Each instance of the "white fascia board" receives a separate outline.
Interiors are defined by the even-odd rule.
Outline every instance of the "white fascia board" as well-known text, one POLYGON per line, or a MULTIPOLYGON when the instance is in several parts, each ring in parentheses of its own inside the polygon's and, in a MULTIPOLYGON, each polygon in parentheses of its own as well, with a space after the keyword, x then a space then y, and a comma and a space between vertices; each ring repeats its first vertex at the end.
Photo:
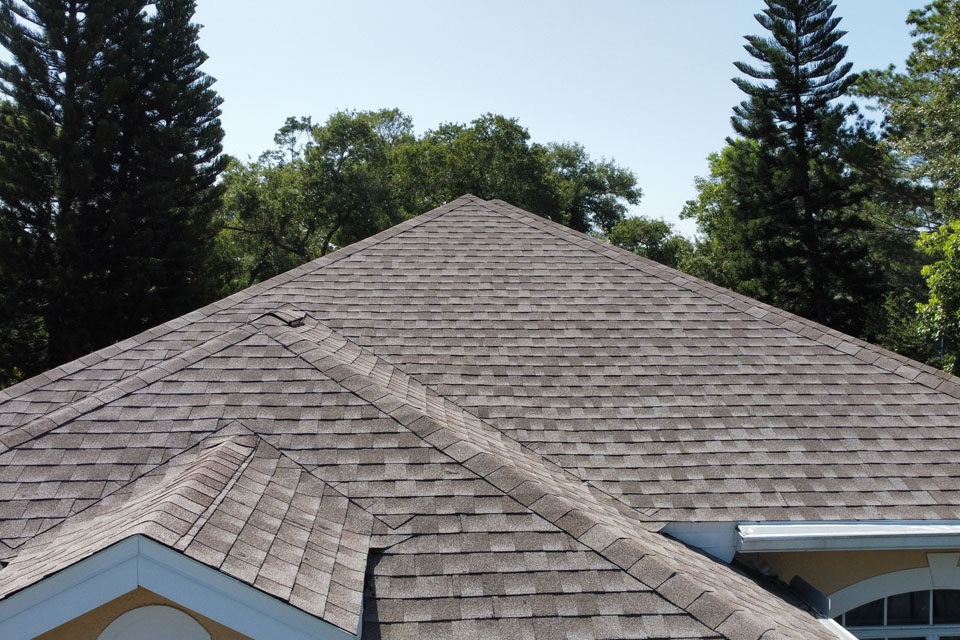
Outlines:
POLYGON ((0 601, 0 637, 12 640, 27 640, 67 622, 138 587, 137 572, 138 544, 136 538, 128 538, 102 552, 87 558, 58 572, 23 590, 15 593, 0 601))
POLYGON ((27 640, 67 622, 140 586, 256 640, 269 640, 280 637, 291 640, 350 640, 358 637, 298 609, 276 598, 141 535, 136 535, 103 550, 0 601, 0 637, 12 640, 27 640))
POLYGON ((867 550, 928 549, 951 549, 960 548, 960 521, 845 521, 741 523, 736 528, 736 551, 746 553, 759 552, 867 550))
POLYGON ((737 522, 671 522, 661 529, 661 533, 666 534, 727 563, 732 561, 736 552, 735 546, 737 522))

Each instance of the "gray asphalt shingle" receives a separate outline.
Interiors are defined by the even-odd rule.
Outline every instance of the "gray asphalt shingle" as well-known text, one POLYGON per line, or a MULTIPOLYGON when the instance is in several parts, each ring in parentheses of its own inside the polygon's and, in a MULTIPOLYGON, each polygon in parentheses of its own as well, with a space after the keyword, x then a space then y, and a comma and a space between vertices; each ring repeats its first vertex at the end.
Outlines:
POLYGON ((143 533, 349 631, 363 618, 364 637, 526 637, 827 638, 831 633, 786 592, 657 534, 665 522, 781 519, 960 518, 953 480, 960 468, 958 381, 944 374, 614 248, 501 202, 465 198, 112 347, 0 393, 0 553, 12 562, 0 572, 0 594, 11 593, 130 534, 143 533))

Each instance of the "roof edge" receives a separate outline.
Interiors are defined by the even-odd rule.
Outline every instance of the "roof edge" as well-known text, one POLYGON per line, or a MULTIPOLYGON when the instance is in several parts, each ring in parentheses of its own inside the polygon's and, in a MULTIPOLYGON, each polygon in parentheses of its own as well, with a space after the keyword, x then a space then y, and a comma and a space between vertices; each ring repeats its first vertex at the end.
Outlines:
POLYGON ((960 521, 807 521, 740 523, 736 528, 736 551, 745 553, 762 552, 927 549, 957 549, 960 545, 960 521))

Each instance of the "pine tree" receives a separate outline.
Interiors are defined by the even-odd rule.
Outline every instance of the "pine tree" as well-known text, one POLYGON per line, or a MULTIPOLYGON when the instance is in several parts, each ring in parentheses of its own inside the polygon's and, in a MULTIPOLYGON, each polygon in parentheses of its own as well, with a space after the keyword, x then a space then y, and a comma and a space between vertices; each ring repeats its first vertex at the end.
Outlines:
POLYGON ((871 228, 856 206, 864 196, 849 162, 870 139, 863 130, 846 126, 846 120, 853 112, 835 103, 855 80, 850 63, 843 62, 847 48, 838 42, 846 32, 837 29, 839 18, 833 17, 835 6, 828 0, 766 0, 767 8, 755 17, 771 37, 747 36, 745 48, 760 64, 735 63, 739 70, 753 80, 733 79, 749 98, 733 109, 732 126, 741 139, 727 141, 735 148, 729 155, 729 189, 734 201, 735 234, 743 260, 738 266, 740 279, 754 283, 763 298, 776 305, 844 331, 859 334, 866 320, 865 305, 877 298, 878 268, 870 259, 863 235, 871 228))
POLYGON ((12 61, 0 63, 0 90, 9 100, 0 115, 0 250, 0 274, 5 276, 4 295, 19 302, 20 316, 0 328, 0 371, 11 377, 32 373, 106 345, 196 306, 206 296, 205 268, 212 242, 211 220, 220 194, 214 180, 223 168, 218 96, 211 88, 212 80, 198 70, 205 58, 196 43, 199 28, 189 22, 194 12, 193 0, 0 0, 0 43, 12 61), (33 349, 12 348, 16 335, 33 349), (21 339, 32 326, 32 340, 21 339))

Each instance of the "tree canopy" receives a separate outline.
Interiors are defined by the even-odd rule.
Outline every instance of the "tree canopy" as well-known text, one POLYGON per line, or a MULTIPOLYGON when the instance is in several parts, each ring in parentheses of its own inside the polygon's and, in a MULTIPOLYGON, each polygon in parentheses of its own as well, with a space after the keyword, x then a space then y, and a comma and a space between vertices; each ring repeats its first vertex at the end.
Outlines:
POLYGON ((886 119, 886 141, 910 168, 912 177, 933 192, 933 204, 920 245, 930 262, 923 269, 929 294, 919 305, 919 328, 922 334, 938 342, 937 363, 952 371, 960 357, 960 262, 958 255, 960 240, 960 149, 956 142, 960 137, 960 3, 955 0, 939 0, 909 13, 908 22, 914 26, 915 41, 902 74, 894 67, 866 72, 856 86, 859 94, 877 99, 886 119))
POLYGON ((130 0, 3 0, 0 4, 0 44, 10 57, 0 64, 0 91, 8 98, 0 110, 0 272, 4 279, 3 300, 15 306, 16 312, 3 320, 4 345, 19 344, 17 351, 3 350, 0 369, 8 380, 85 354, 194 307, 207 296, 207 263, 213 235, 210 223, 220 195, 215 182, 223 166, 220 154, 219 98, 211 88, 212 81, 198 69, 206 57, 196 44, 198 27, 190 22, 195 7, 191 0, 134 1, 130 0))
POLYGON ((690 242, 664 220, 627 216, 642 197, 635 174, 611 160, 593 158, 579 142, 536 142, 516 119, 487 113, 467 123, 448 122, 418 135, 410 117, 396 109, 337 112, 322 122, 289 117, 274 137, 274 146, 255 160, 230 159, 221 153, 220 99, 201 68, 206 56, 198 47, 192 0, 0 0, 0 237, 0 305, 0 385, 46 369, 381 231, 466 193, 500 199, 616 245, 910 356, 954 370, 960 357, 960 97, 960 0, 937 0, 907 16, 916 40, 904 67, 852 73, 834 3, 829 0, 768 0, 756 18, 763 34, 745 36, 748 60, 735 63, 744 100, 732 108, 733 137, 708 158, 708 176, 695 179, 696 197, 687 202, 680 217, 696 220, 698 235, 690 242), (844 98, 851 95, 873 98, 884 118, 878 126, 844 98))
POLYGON ((661 219, 652 219, 639 216, 623 220, 615 225, 606 236, 607 240, 619 247, 673 268, 685 269, 694 252, 693 244, 685 237, 676 233, 672 225, 661 219))
POLYGON ((629 204, 638 204, 641 195, 634 174, 610 161, 592 159, 584 148, 576 143, 542 144, 531 142, 529 134, 516 120, 486 113, 469 124, 449 123, 415 136, 410 118, 395 110, 336 113, 321 125, 306 118, 290 118, 275 138, 276 147, 249 164, 235 161, 225 175, 226 194, 220 217, 219 253, 226 275, 221 292, 226 293, 309 261, 467 193, 487 199, 499 198, 582 231, 608 232, 624 218, 629 204))

